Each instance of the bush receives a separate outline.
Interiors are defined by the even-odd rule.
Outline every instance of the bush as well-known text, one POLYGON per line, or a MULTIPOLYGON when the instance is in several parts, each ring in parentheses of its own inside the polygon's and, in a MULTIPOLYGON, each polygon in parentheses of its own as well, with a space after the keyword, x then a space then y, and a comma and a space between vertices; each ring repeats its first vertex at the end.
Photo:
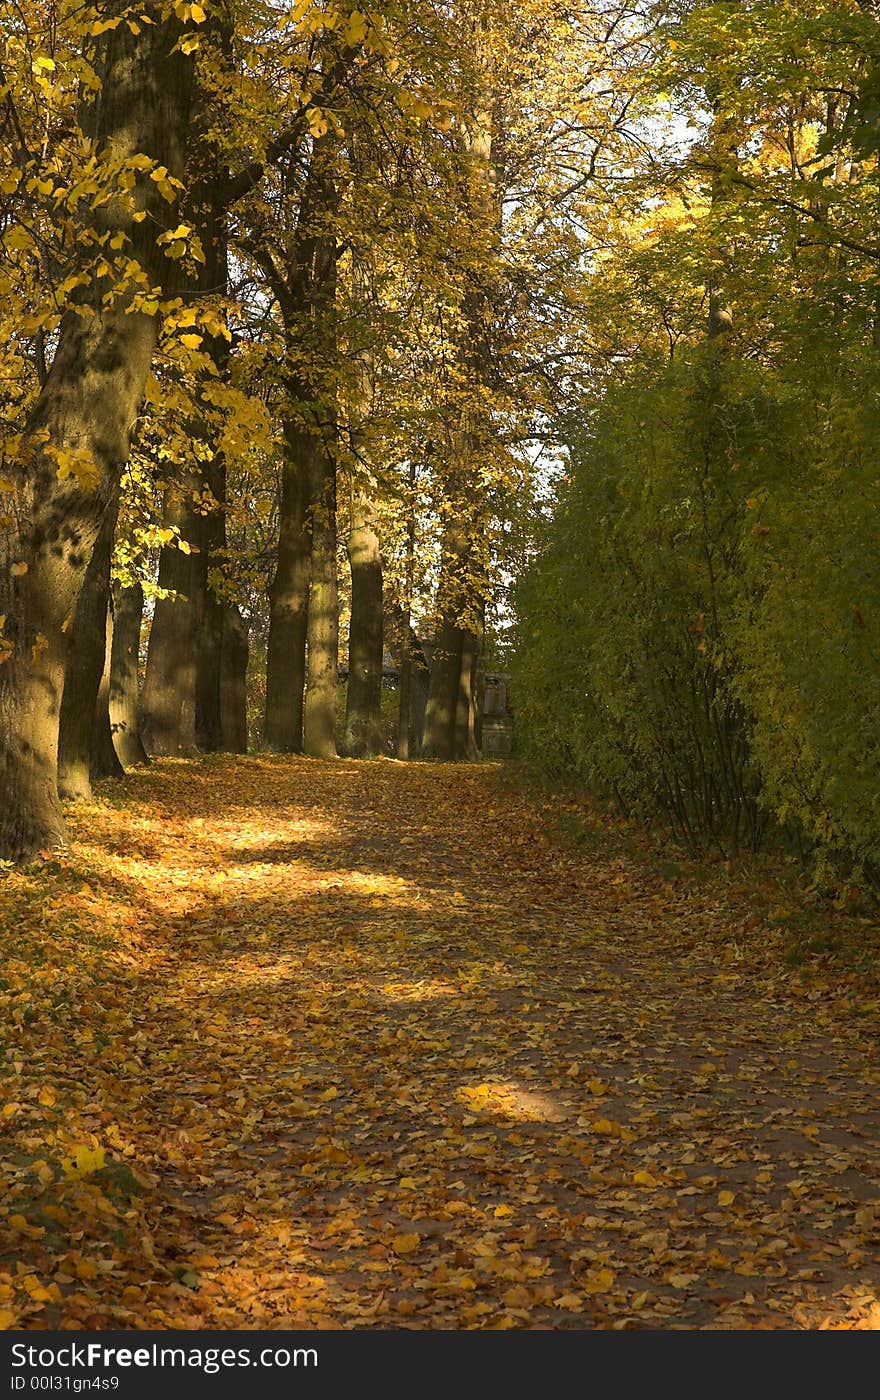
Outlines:
POLYGON ((645 818, 664 816, 693 850, 758 846, 768 815, 796 827, 807 841, 868 870, 880 862, 880 690, 880 581, 875 566, 878 496, 874 397, 848 360, 845 376, 811 378, 801 364, 786 378, 757 365, 724 359, 709 344, 612 387, 596 411, 581 415, 569 437, 571 471, 531 568, 519 587, 515 675, 520 745, 549 770, 575 775, 645 818))

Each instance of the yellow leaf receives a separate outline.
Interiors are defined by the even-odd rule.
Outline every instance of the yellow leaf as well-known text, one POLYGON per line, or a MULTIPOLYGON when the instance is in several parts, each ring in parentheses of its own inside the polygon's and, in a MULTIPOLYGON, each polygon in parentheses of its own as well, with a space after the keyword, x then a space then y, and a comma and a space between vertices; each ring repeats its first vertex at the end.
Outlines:
POLYGON ((17 1324, 19 1318, 17 1314, 8 1309, 0 1309, 0 1330, 12 1330, 17 1324))
POLYGON ((612 1288, 615 1280, 615 1274, 611 1269, 603 1268, 583 1282, 582 1286, 588 1294, 606 1293, 612 1288))
POLYGON ((399 1255, 408 1255, 414 1253, 419 1247, 421 1243, 421 1236, 417 1233, 413 1232, 408 1234, 400 1234, 394 1237, 392 1241, 392 1247, 395 1253, 399 1255))
POLYGON ((199 334, 191 333, 187 333, 180 336, 180 341, 186 348, 197 349, 202 343, 203 337, 199 334))
POLYGON ((54 1106, 57 1097, 54 1088, 47 1085, 40 1090, 38 1100, 41 1105, 49 1107, 54 1106))
POLYGON ((635 1184, 644 1186, 650 1188, 656 1187, 659 1183, 653 1178, 649 1172, 645 1171, 639 1171, 634 1174, 634 1179, 635 1184))
POLYGON ((530 1291, 521 1285, 516 1285, 508 1289, 502 1296, 502 1301, 506 1307, 523 1309, 531 1307, 532 1297, 530 1291))
POLYGON ((553 1305, 558 1308, 573 1312, 578 1312, 582 1310, 583 1304, 583 1299, 581 1295, 577 1293, 567 1293, 555 1299, 553 1305))
POLYGON ((735 1193, 729 1190, 722 1190, 718 1196, 718 1204, 723 1207, 727 1207, 733 1204, 735 1199, 735 1193))
POLYGON ((592 1125, 593 1131, 599 1134, 614 1136, 621 1136, 622 1131, 621 1126, 617 1121, 601 1118, 593 1121, 592 1125))
POLYGON ((64 1163, 65 1174, 69 1176, 79 1176, 91 1174, 102 1169, 105 1164, 105 1151, 102 1147, 92 1148, 83 1145, 75 1149, 72 1159, 64 1163))
POLYGON ((11 230, 5 235, 5 240, 7 247, 16 251, 23 250, 30 247, 32 243, 31 237, 28 231, 20 226, 13 226, 11 230))

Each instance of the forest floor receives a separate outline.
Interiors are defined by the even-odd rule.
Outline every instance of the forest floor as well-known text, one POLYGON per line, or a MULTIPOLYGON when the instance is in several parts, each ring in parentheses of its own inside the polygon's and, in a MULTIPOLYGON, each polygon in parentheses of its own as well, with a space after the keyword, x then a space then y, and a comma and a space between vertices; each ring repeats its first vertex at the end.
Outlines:
POLYGON ((104 787, 93 803, 71 806, 72 852, 1 879, 0 1079, 7 1094, 0 1112, 0 1326, 32 1328, 880 1328, 880 1114, 875 924, 812 903, 765 865, 699 867, 515 777, 515 769, 247 758, 161 763, 104 787))

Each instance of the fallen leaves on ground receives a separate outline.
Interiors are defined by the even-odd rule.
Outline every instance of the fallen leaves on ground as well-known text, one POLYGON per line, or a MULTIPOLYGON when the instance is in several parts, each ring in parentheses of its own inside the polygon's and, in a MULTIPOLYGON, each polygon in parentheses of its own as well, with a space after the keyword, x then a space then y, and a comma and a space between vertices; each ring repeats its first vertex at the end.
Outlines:
POLYGON ((787 966, 745 891, 739 905, 667 878, 640 855, 596 840, 588 854, 558 836, 547 800, 501 785, 497 768, 251 758, 157 763, 70 810, 76 841, 71 854, 5 877, 0 888, 3 1179, 0 1183, 0 1326, 30 1328, 835 1328, 880 1326, 876 989, 833 968, 808 976, 787 966))

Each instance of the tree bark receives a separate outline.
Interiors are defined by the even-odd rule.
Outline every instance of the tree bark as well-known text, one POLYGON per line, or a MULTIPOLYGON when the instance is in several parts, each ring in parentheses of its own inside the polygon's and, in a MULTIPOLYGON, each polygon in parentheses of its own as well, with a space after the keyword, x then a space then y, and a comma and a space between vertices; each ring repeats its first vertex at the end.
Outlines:
POLYGON ((399 667, 400 685, 397 756, 402 759, 421 751, 424 737, 426 711, 431 668, 424 649, 411 624, 411 610, 391 603, 385 623, 385 639, 389 652, 399 667), (401 749, 400 741, 406 729, 406 742, 401 749))
POLYGON ((376 510, 369 497, 355 485, 352 492, 351 518, 347 544, 352 589, 347 696, 343 750, 349 757, 376 757, 382 750, 381 702, 383 665, 383 585, 380 543, 376 527, 376 510))
MULTIPOLYGON (((195 751, 195 724, 197 649, 202 599, 202 559, 198 553, 187 553, 173 544, 162 548, 158 580, 159 587, 171 595, 156 600, 148 647, 146 671, 142 702, 141 734, 147 753, 156 756, 192 755, 195 751)), ((178 529, 180 541, 200 547, 202 519, 193 511, 192 498, 197 483, 191 478, 179 489, 170 490, 166 500, 165 523, 178 529)))
POLYGON ((422 746, 422 758, 449 761, 455 757, 456 726, 461 676, 461 630, 456 626, 451 614, 446 614, 442 619, 433 654, 422 746))
POLYGON ((57 776, 59 795, 64 798, 86 799, 91 796, 90 770, 99 690, 104 669, 110 587, 110 566, 118 507, 118 494, 108 505, 98 533, 77 602, 72 627, 59 718, 57 776))
POLYGON ((417 743, 413 744, 413 679, 412 614, 415 576, 416 520, 415 490, 416 486, 416 458, 411 457, 408 476, 406 552, 405 560, 404 599, 401 616, 402 631, 399 670, 399 701, 398 712, 397 757, 403 761, 409 760, 412 749, 420 747, 423 735, 419 734, 417 743))
POLYGON ((203 571, 197 585, 201 594, 201 626, 199 630, 195 703, 195 738, 198 748, 205 752, 215 752, 225 749, 223 734, 222 680, 224 633, 224 622, 227 606, 212 580, 212 572, 223 570, 226 560, 226 465, 217 455, 211 465, 207 480, 216 505, 203 519, 200 563, 203 571))
POLYGON ((281 535, 276 576, 272 586, 265 737, 266 746, 284 751, 302 749, 313 756, 335 756, 338 673, 338 608, 336 562, 336 461, 331 449, 336 429, 336 308, 337 250, 335 232, 328 222, 339 206, 335 179, 338 138, 333 130, 313 140, 297 221, 282 269, 265 251, 261 260, 278 301, 284 323, 288 358, 290 419, 285 432, 285 458, 282 481, 281 535), (299 713, 302 601, 305 597, 307 662, 301 721, 299 713), (304 547, 307 542, 309 553, 307 590, 304 547))
MULTIPOLYGON (((207 398, 211 385, 228 381, 230 356, 226 304, 229 277, 228 214, 222 193, 224 163, 217 139, 218 110, 215 97, 209 87, 198 91, 197 143, 193 163, 195 174, 191 204, 205 259, 198 267, 195 294, 202 303, 214 301, 220 329, 212 334, 203 326, 201 351, 208 357, 209 365, 202 373, 200 387, 203 417, 196 429, 204 471, 204 484, 215 505, 202 517, 197 583, 200 615, 195 704, 195 737, 199 748, 206 752, 223 750, 222 660, 226 603, 215 583, 226 566, 226 464, 218 441, 217 413, 207 398)), ((207 25, 226 75, 233 71, 230 10, 224 6, 209 10, 207 25)))
MULTIPOLYGON (((454 406, 454 418, 447 442, 450 465, 444 503, 445 511, 439 593, 439 626, 425 724, 423 756, 441 759, 469 759, 476 756, 475 693, 480 640, 472 625, 475 618, 484 616, 485 596, 481 556, 485 535, 485 503, 481 498, 477 468, 494 431, 484 392, 492 369, 488 329, 494 318, 485 279, 470 271, 466 276, 457 356, 465 393, 454 406)), ((461 134, 465 176, 460 194, 462 219, 473 226, 475 240, 488 237, 494 247, 501 233, 501 212, 494 161, 494 125, 489 80, 476 93, 472 110, 465 114, 461 134)), ((488 80, 492 59, 485 14, 474 11, 469 22, 479 62, 488 80)))
POLYGON ((474 631, 463 629, 460 634, 459 671, 459 682, 455 722, 454 753, 456 758, 472 761, 478 757, 476 726, 477 676, 479 660, 479 639, 474 631))
POLYGON ((406 644, 399 671, 398 714, 398 723, 396 749, 396 757, 404 762, 410 759, 411 742, 412 694, 412 661, 406 644))
POLYGON ((285 426, 282 474, 278 550, 275 576, 269 592, 270 610, 267 665, 264 743, 269 750, 277 752, 302 752, 310 573, 311 569, 308 518, 309 480, 309 456, 313 449, 313 438, 291 423, 285 426))
POLYGON ((247 629, 239 609, 234 603, 224 606, 221 681, 221 714, 222 724, 221 737, 223 750, 232 753, 246 753, 248 749, 248 728, 246 679, 249 655, 249 646, 247 629))
POLYGON ((338 713, 338 601, 335 461, 324 442, 317 441, 310 463, 311 497, 311 577, 309 597, 307 645, 308 661, 304 713, 304 752, 312 757, 327 758, 337 757, 336 729, 338 713))
MULTIPOLYGON (((0 605, 13 651, 0 673, 0 858, 20 861, 65 843, 66 835, 56 784, 59 715, 67 654, 67 631, 102 518, 115 493, 155 347, 158 320, 152 309, 140 310, 132 285, 120 288, 114 268, 99 273, 94 265, 94 245, 79 241, 77 258, 90 283, 77 289, 78 307, 69 306, 62 320, 55 357, 23 436, 23 450, 9 472, 15 487, 10 515, 20 523, 5 533, 0 548, 0 605)), ((113 162, 141 152, 178 179, 183 176, 192 60, 173 50, 181 31, 179 21, 163 19, 159 5, 147 2, 156 23, 140 26, 136 35, 123 22, 100 38, 102 90, 90 113, 95 142, 113 162)), ((158 183, 142 172, 129 198, 110 199, 88 214, 93 238, 123 233, 126 257, 141 263, 149 287, 167 286, 170 265, 156 239, 180 211, 162 198, 158 183), (148 216, 135 223, 136 210, 148 216)), ((121 1, 105 8, 123 14, 121 1)))
POLYGON ((106 615, 104 663, 98 690, 92 739, 90 777, 92 784, 107 778, 124 776, 124 770, 115 749, 109 711, 110 675, 112 651, 113 627, 112 611, 108 604, 106 615))
POLYGON ((138 581, 128 587, 114 589, 114 620, 110 661, 109 716, 114 746, 124 769, 148 762, 148 756, 142 742, 140 731, 139 689, 138 679, 140 642, 143 612, 143 589, 138 581))

